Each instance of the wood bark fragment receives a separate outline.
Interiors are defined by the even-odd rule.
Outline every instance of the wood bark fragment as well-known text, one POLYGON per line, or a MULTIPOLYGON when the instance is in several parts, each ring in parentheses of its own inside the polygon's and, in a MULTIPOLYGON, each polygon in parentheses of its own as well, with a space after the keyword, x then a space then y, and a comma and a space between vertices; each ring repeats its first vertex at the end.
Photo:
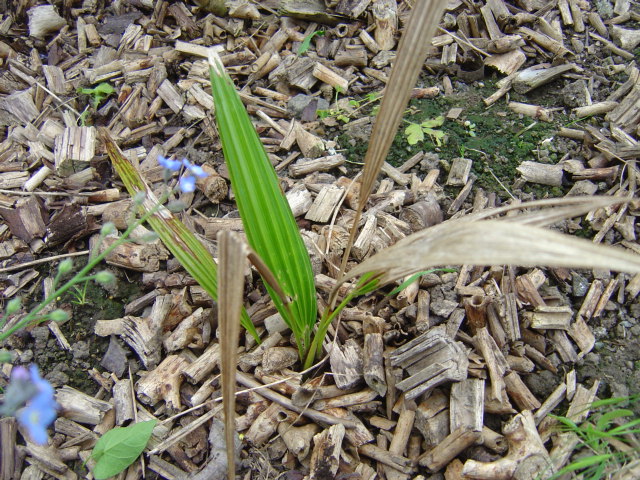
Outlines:
POLYGON ((431 330, 395 350, 391 356, 391 365, 396 366, 401 366, 411 375, 395 385, 405 392, 405 400, 411 400, 446 381, 459 381, 465 379, 467 374, 468 360, 460 344, 454 341, 446 334, 446 330, 440 327, 431 330))
POLYGON ((73 421, 83 424, 96 425, 102 421, 106 413, 113 408, 113 405, 85 394, 68 386, 64 386, 57 390, 55 397, 56 401, 61 408, 62 412, 61 416, 73 421))
POLYGON ((364 347, 363 351, 364 357, 363 370, 365 383, 381 396, 385 395, 387 388, 384 366, 384 360, 383 355, 384 351, 384 347, 382 335, 384 328, 385 321, 377 317, 365 318, 363 326, 364 340, 364 347))
POLYGON ((392 454, 386 450, 375 445, 365 444, 358 447, 358 453, 373 459, 383 464, 391 467, 403 473, 410 474, 414 471, 412 465, 412 461, 409 459, 400 455, 396 455, 392 454))
POLYGON ((166 401, 166 406, 172 411, 179 411, 181 407, 180 390, 180 386, 183 380, 182 373, 184 369, 190 362, 186 359, 177 355, 169 355, 155 368, 137 382, 136 389, 138 396, 143 402, 153 405, 162 400, 166 401))
POLYGON ((473 431, 482 431, 483 427, 484 413, 484 392, 485 384, 484 380, 474 379, 468 379, 452 384, 450 400, 450 419, 449 424, 452 431, 460 427, 465 427, 473 431))
POLYGON ((345 433, 345 428, 342 424, 337 424, 314 436, 314 448, 311 456, 310 467, 310 479, 315 480, 322 480, 334 477, 338 470, 340 462, 340 454, 343 440, 345 433))
POLYGON ((381 50, 391 50, 395 45, 395 35, 397 28, 397 6, 396 2, 388 0, 374 0, 372 11, 375 21, 376 28, 374 32, 374 37, 381 50))
MULTIPOLYGON (((415 410, 404 407, 400 413, 394 433, 389 446, 389 453, 396 455, 403 455, 407 449, 408 444, 415 417, 415 410)), ((399 480, 408 478, 406 474, 400 472, 392 467, 386 467, 384 468, 386 476, 389 480, 399 480)))
POLYGON ((344 188, 328 185, 323 187, 313 204, 305 216, 305 219, 319 223, 327 223, 331 217, 335 209, 341 201, 344 194, 344 188))
POLYGON ((436 447, 420 456, 418 460, 419 464, 427 468, 432 472, 436 472, 440 470, 444 467, 460 453, 465 449, 475 443, 481 437, 481 433, 476 431, 471 430, 467 427, 462 426, 452 432, 436 447))
POLYGON ((486 328, 480 328, 473 338, 476 346, 484 358, 491 380, 491 388, 486 390, 488 399, 494 405, 501 409, 510 410, 511 406, 507 397, 504 377, 509 368, 508 363, 489 334, 486 328))
POLYGON ((503 432, 509 446, 509 452, 505 457, 494 462, 487 463, 474 460, 468 460, 464 463, 463 475, 473 478, 491 478, 497 480, 504 480, 515 478, 532 480, 541 474, 554 473, 555 469, 551 463, 551 459, 537 432, 533 417, 530 411, 526 410, 513 418, 504 428, 503 432))

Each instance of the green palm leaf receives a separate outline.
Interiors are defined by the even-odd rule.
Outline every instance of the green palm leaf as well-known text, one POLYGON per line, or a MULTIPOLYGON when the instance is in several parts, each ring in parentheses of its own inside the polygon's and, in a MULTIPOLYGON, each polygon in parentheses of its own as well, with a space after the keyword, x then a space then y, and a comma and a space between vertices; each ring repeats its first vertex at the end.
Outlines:
POLYGON ((317 312, 314 281, 310 260, 289 205, 282 191, 276 174, 231 79, 224 70, 218 56, 212 51, 209 61, 211 65, 210 74, 218 128, 223 150, 238 208, 249 244, 262 260, 280 287, 275 289, 265 280, 266 287, 278 310, 295 335, 301 356, 308 350, 317 312))
MULTIPOLYGON (((123 154, 115 143, 106 129, 100 129, 100 136, 106 146, 107 152, 115 169, 132 197, 142 192, 146 195, 142 205, 147 212, 155 210, 155 214, 148 218, 148 222, 152 228, 158 235, 164 244, 186 270, 213 299, 217 300, 217 265, 209 252, 187 227, 166 208, 160 205, 157 199, 148 187, 139 172, 123 154)), ((244 309, 241 318, 242 326, 258 341, 260 337, 244 309)))

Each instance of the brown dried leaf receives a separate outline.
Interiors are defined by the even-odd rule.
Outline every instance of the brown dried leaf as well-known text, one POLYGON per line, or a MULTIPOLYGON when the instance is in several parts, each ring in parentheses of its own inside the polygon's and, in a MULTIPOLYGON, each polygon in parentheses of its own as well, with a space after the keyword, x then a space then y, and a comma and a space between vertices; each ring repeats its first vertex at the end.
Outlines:
POLYGON ((217 236, 219 248, 218 283, 219 287, 218 300, 221 355, 222 384, 228 471, 228 478, 235 478, 235 461, 234 444, 235 422, 235 393, 237 357, 237 350, 244 293, 244 278, 243 274, 246 264, 247 248, 235 233, 230 231, 220 231, 217 236))
POLYGON ((434 33, 442 16, 447 0, 427 0, 415 2, 408 22, 398 48, 397 55, 380 109, 374 124, 364 163, 360 200, 355 221, 351 230, 349 246, 345 251, 342 268, 343 271, 353 243, 359 218, 394 139, 413 88, 422 69, 434 33))
POLYGON ((625 251, 619 248, 596 245, 589 241, 535 226, 517 223, 513 217, 499 220, 484 220, 468 221, 464 219, 449 221, 414 234, 370 258, 350 271, 342 281, 370 272, 381 272, 380 285, 386 284, 408 275, 436 266, 467 264, 472 265, 501 265, 508 264, 529 267, 541 265, 574 268, 594 268, 640 273, 640 256, 625 251))

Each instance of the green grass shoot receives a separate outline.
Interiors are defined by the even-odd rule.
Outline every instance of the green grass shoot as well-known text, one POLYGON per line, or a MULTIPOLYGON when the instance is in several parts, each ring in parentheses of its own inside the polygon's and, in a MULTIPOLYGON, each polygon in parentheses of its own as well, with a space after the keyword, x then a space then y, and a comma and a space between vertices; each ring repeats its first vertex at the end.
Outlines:
POLYGON ((584 423, 578 424, 568 417, 552 415, 560 424, 560 431, 573 433, 578 437, 579 442, 576 448, 585 450, 589 454, 579 456, 552 476, 544 478, 555 480, 568 473, 576 472, 586 479, 597 480, 607 478, 619 471, 622 465, 637 457, 640 443, 635 437, 639 432, 640 418, 630 409, 620 407, 625 403, 638 401, 638 396, 630 397, 615 397, 594 402, 590 404, 589 409, 594 409, 584 423))
POLYGON ((310 47, 312 39, 316 36, 322 36, 326 33, 322 30, 317 30, 307 35, 303 40, 298 48, 297 55, 302 56, 307 53, 310 47))

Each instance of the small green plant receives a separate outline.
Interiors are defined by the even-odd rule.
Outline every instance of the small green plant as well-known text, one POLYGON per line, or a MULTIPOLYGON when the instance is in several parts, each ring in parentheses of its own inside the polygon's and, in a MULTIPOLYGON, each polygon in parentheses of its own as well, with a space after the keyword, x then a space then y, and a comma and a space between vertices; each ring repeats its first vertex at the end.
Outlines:
POLYGON ((117 427, 110 430, 103 435, 96 443, 92 451, 91 458, 96 461, 95 465, 92 470, 93 477, 99 480, 105 479, 116 475, 122 472, 134 462, 139 456, 147 445, 158 420, 151 420, 133 424, 126 427, 117 427))
POLYGON ((320 119, 333 118, 344 123, 350 123, 351 119, 344 109, 338 107, 331 109, 321 109, 317 110, 317 114, 320 119))
POLYGON ((616 397, 593 402, 589 407, 592 411, 584 423, 578 424, 569 417, 550 415, 561 423, 560 429, 564 432, 572 432, 580 439, 576 449, 585 449, 588 454, 581 456, 551 476, 546 480, 555 480, 568 473, 573 472, 580 475, 586 479, 594 480, 606 478, 619 471, 622 465, 632 459, 637 459, 640 448, 639 440, 635 437, 640 431, 640 418, 630 409, 620 407, 629 402, 637 402, 640 396, 616 397))
POLYGON ((77 285, 74 286, 72 290, 69 291, 69 293, 73 298, 72 303, 76 305, 81 306, 88 304, 87 298, 87 294, 88 282, 84 282, 84 284, 80 287, 77 285))
POLYGON ((306 54, 310 47, 312 39, 317 36, 323 36, 326 32, 323 30, 317 30, 307 35, 303 40, 298 48, 297 55, 299 56, 303 56, 306 54))
POLYGON ((347 123, 351 120, 346 110, 338 105, 338 98, 339 94, 343 91, 341 87, 337 86, 335 88, 334 104, 337 107, 328 109, 318 109, 317 112, 319 119, 331 118, 335 118, 339 121, 342 121, 343 123, 347 123))
POLYGON ((91 106, 96 109, 100 103, 111 95, 115 93, 115 88, 106 82, 103 82, 92 88, 79 88, 77 93, 88 95, 91 97, 91 106))
POLYGON ((467 120, 463 122, 463 126, 464 126, 466 130, 468 135, 472 137, 476 137, 476 133, 475 128, 476 130, 476 124, 468 120, 467 120))
POLYGON ((386 296, 391 296, 395 295, 399 293, 408 286, 420 278, 431 273, 439 272, 448 273, 452 273, 457 271, 457 269, 440 268, 438 269, 431 269, 415 273, 405 280, 399 285, 389 292, 386 296))
POLYGON ((80 115, 79 122, 84 126, 90 112, 90 108, 97 109, 101 102, 116 92, 113 86, 106 82, 103 82, 92 88, 78 88, 78 93, 91 96, 91 103, 87 105, 80 115))
MULTIPOLYGON (((334 118, 339 121, 346 124, 356 117, 356 115, 366 107, 380 100, 381 96, 376 92, 370 92, 361 99, 351 99, 348 101, 348 105, 353 108, 349 109, 340 106, 338 103, 338 93, 342 92, 341 88, 336 86, 336 95, 334 100, 335 108, 317 110, 318 117, 322 119, 329 118, 334 118)), ((374 105, 371 111, 371 115, 375 116, 379 109, 379 105, 374 105)))
POLYGON ((411 122, 406 122, 410 124, 406 127, 404 132, 409 145, 414 145, 419 142, 423 142, 425 138, 425 134, 429 136, 434 143, 438 146, 442 146, 446 132, 435 128, 443 126, 445 120, 443 116, 439 116, 435 118, 427 120, 419 124, 411 122))

